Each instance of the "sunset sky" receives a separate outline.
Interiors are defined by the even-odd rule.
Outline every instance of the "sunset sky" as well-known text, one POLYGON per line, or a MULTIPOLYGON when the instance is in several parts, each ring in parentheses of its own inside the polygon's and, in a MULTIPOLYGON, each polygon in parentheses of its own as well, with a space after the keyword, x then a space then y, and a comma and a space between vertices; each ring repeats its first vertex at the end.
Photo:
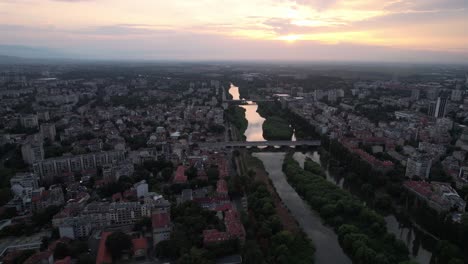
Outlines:
POLYGON ((422 62, 441 61, 468 62, 468 0, 224 0, 80 0, 0 0, 0 45, 17 45, 46 48, 74 57, 105 59, 122 59, 233 60, 301 60, 414 61, 422 62))

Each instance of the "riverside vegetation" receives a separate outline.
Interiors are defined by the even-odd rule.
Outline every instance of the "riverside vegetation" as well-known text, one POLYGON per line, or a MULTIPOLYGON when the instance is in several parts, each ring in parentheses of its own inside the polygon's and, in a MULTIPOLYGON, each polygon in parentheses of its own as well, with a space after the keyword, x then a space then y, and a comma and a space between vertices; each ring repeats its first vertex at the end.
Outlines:
POLYGON ((367 207, 358 199, 348 192, 341 189, 328 181, 320 174, 324 173, 318 170, 319 166, 309 159, 305 163, 305 170, 294 160, 291 153, 286 156, 283 166, 283 169, 288 181, 310 206, 318 212, 325 223, 333 227, 338 234, 339 242, 342 247, 348 255, 352 258, 354 263, 363 264, 378 264, 411 263, 408 256, 409 252, 404 243, 396 238, 393 234, 388 233, 386 227, 384 218, 373 210, 367 207))

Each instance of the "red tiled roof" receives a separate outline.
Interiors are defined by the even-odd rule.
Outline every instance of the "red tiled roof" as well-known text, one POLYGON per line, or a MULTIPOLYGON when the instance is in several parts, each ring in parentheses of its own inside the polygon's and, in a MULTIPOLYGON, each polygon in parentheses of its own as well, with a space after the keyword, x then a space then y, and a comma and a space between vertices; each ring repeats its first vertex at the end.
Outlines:
POLYGON ((171 221, 170 218, 170 214, 166 212, 159 212, 161 213, 156 213, 152 215, 152 225, 153 229, 157 228, 161 228, 168 227, 171 221))
POLYGON ((71 262, 71 258, 72 257, 68 256, 63 259, 55 261, 55 264, 69 264, 73 263, 71 262))
POLYGON ((134 251, 141 250, 146 250, 148 247, 147 239, 143 237, 140 238, 132 239, 133 249, 134 251))
POLYGON ((431 184, 427 182, 421 181, 405 181, 404 184, 404 186, 419 194, 423 196, 429 197, 430 196, 432 192, 431 188, 431 184))
POLYGON ((221 179, 217 181, 217 187, 216 191, 218 194, 222 194, 224 195, 228 193, 227 183, 226 181, 221 179))
POLYGON ((98 252, 96 260, 96 264, 111 263, 112 263, 112 258, 108 251, 107 252, 106 243, 107 237, 111 234, 113 233, 111 232, 102 232, 101 234, 101 238, 99 244, 98 252))
POLYGON ((231 239, 229 234, 226 232, 222 232, 215 229, 212 229, 208 230, 204 230, 203 233, 203 240, 205 245, 207 244, 225 241, 231 239))
POLYGON ((226 229, 229 234, 242 240, 245 239, 245 230, 240 220, 237 212, 233 210, 232 210, 225 212, 225 221, 226 229))
POLYGON ((186 183, 187 181, 187 176, 185 174, 185 167, 181 165, 177 167, 176 173, 174 179, 174 183, 186 183))
POLYGON ((231 203, 227 203, 225 204, 219 205, 214 208, 215 211, 225 211, 232 210, 233 208, 231 203))

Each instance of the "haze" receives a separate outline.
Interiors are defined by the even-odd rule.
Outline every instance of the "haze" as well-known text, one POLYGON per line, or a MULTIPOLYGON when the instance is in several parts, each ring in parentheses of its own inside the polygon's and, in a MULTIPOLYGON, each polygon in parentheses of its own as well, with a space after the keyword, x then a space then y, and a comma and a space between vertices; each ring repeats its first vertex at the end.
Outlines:
MULTIPOLYGON (((375 0, 329 0, 227 0, 175 1, 141 0, 135 1, 113 0, 0 0, 0 45, 11 47, 22 46, 46 49, 58 57, 94 59, 171 60, 252 60, 355 61, 426 62, 452 62, 463 63, 468 61, 468 0, 375 0)), ((2 55, 18 55, 9 51, 2 55)), ((42 56, 53 56, 44 52, 42 56)))

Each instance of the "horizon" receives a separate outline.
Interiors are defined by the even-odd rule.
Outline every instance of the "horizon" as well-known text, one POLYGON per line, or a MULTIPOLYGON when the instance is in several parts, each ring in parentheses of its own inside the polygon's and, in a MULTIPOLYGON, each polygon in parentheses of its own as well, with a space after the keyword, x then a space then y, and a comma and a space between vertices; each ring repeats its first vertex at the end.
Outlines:
POLYGON ((341 62, 423 63, 468 64, 468 33, 464 28, 468 21, 468 2, 461 0, 432 0, 428 1, 406 0, 380 1, 360 0, 336 0, 332 1, 312 0, 256 0, 252 2, 227 0, 222 3, 218 1, 178 1, 164 2, 144 0, 135 5, 128 1, 92 0, 0 0, 0 55, 40 58, 127 61, 254 61, 341 62))

